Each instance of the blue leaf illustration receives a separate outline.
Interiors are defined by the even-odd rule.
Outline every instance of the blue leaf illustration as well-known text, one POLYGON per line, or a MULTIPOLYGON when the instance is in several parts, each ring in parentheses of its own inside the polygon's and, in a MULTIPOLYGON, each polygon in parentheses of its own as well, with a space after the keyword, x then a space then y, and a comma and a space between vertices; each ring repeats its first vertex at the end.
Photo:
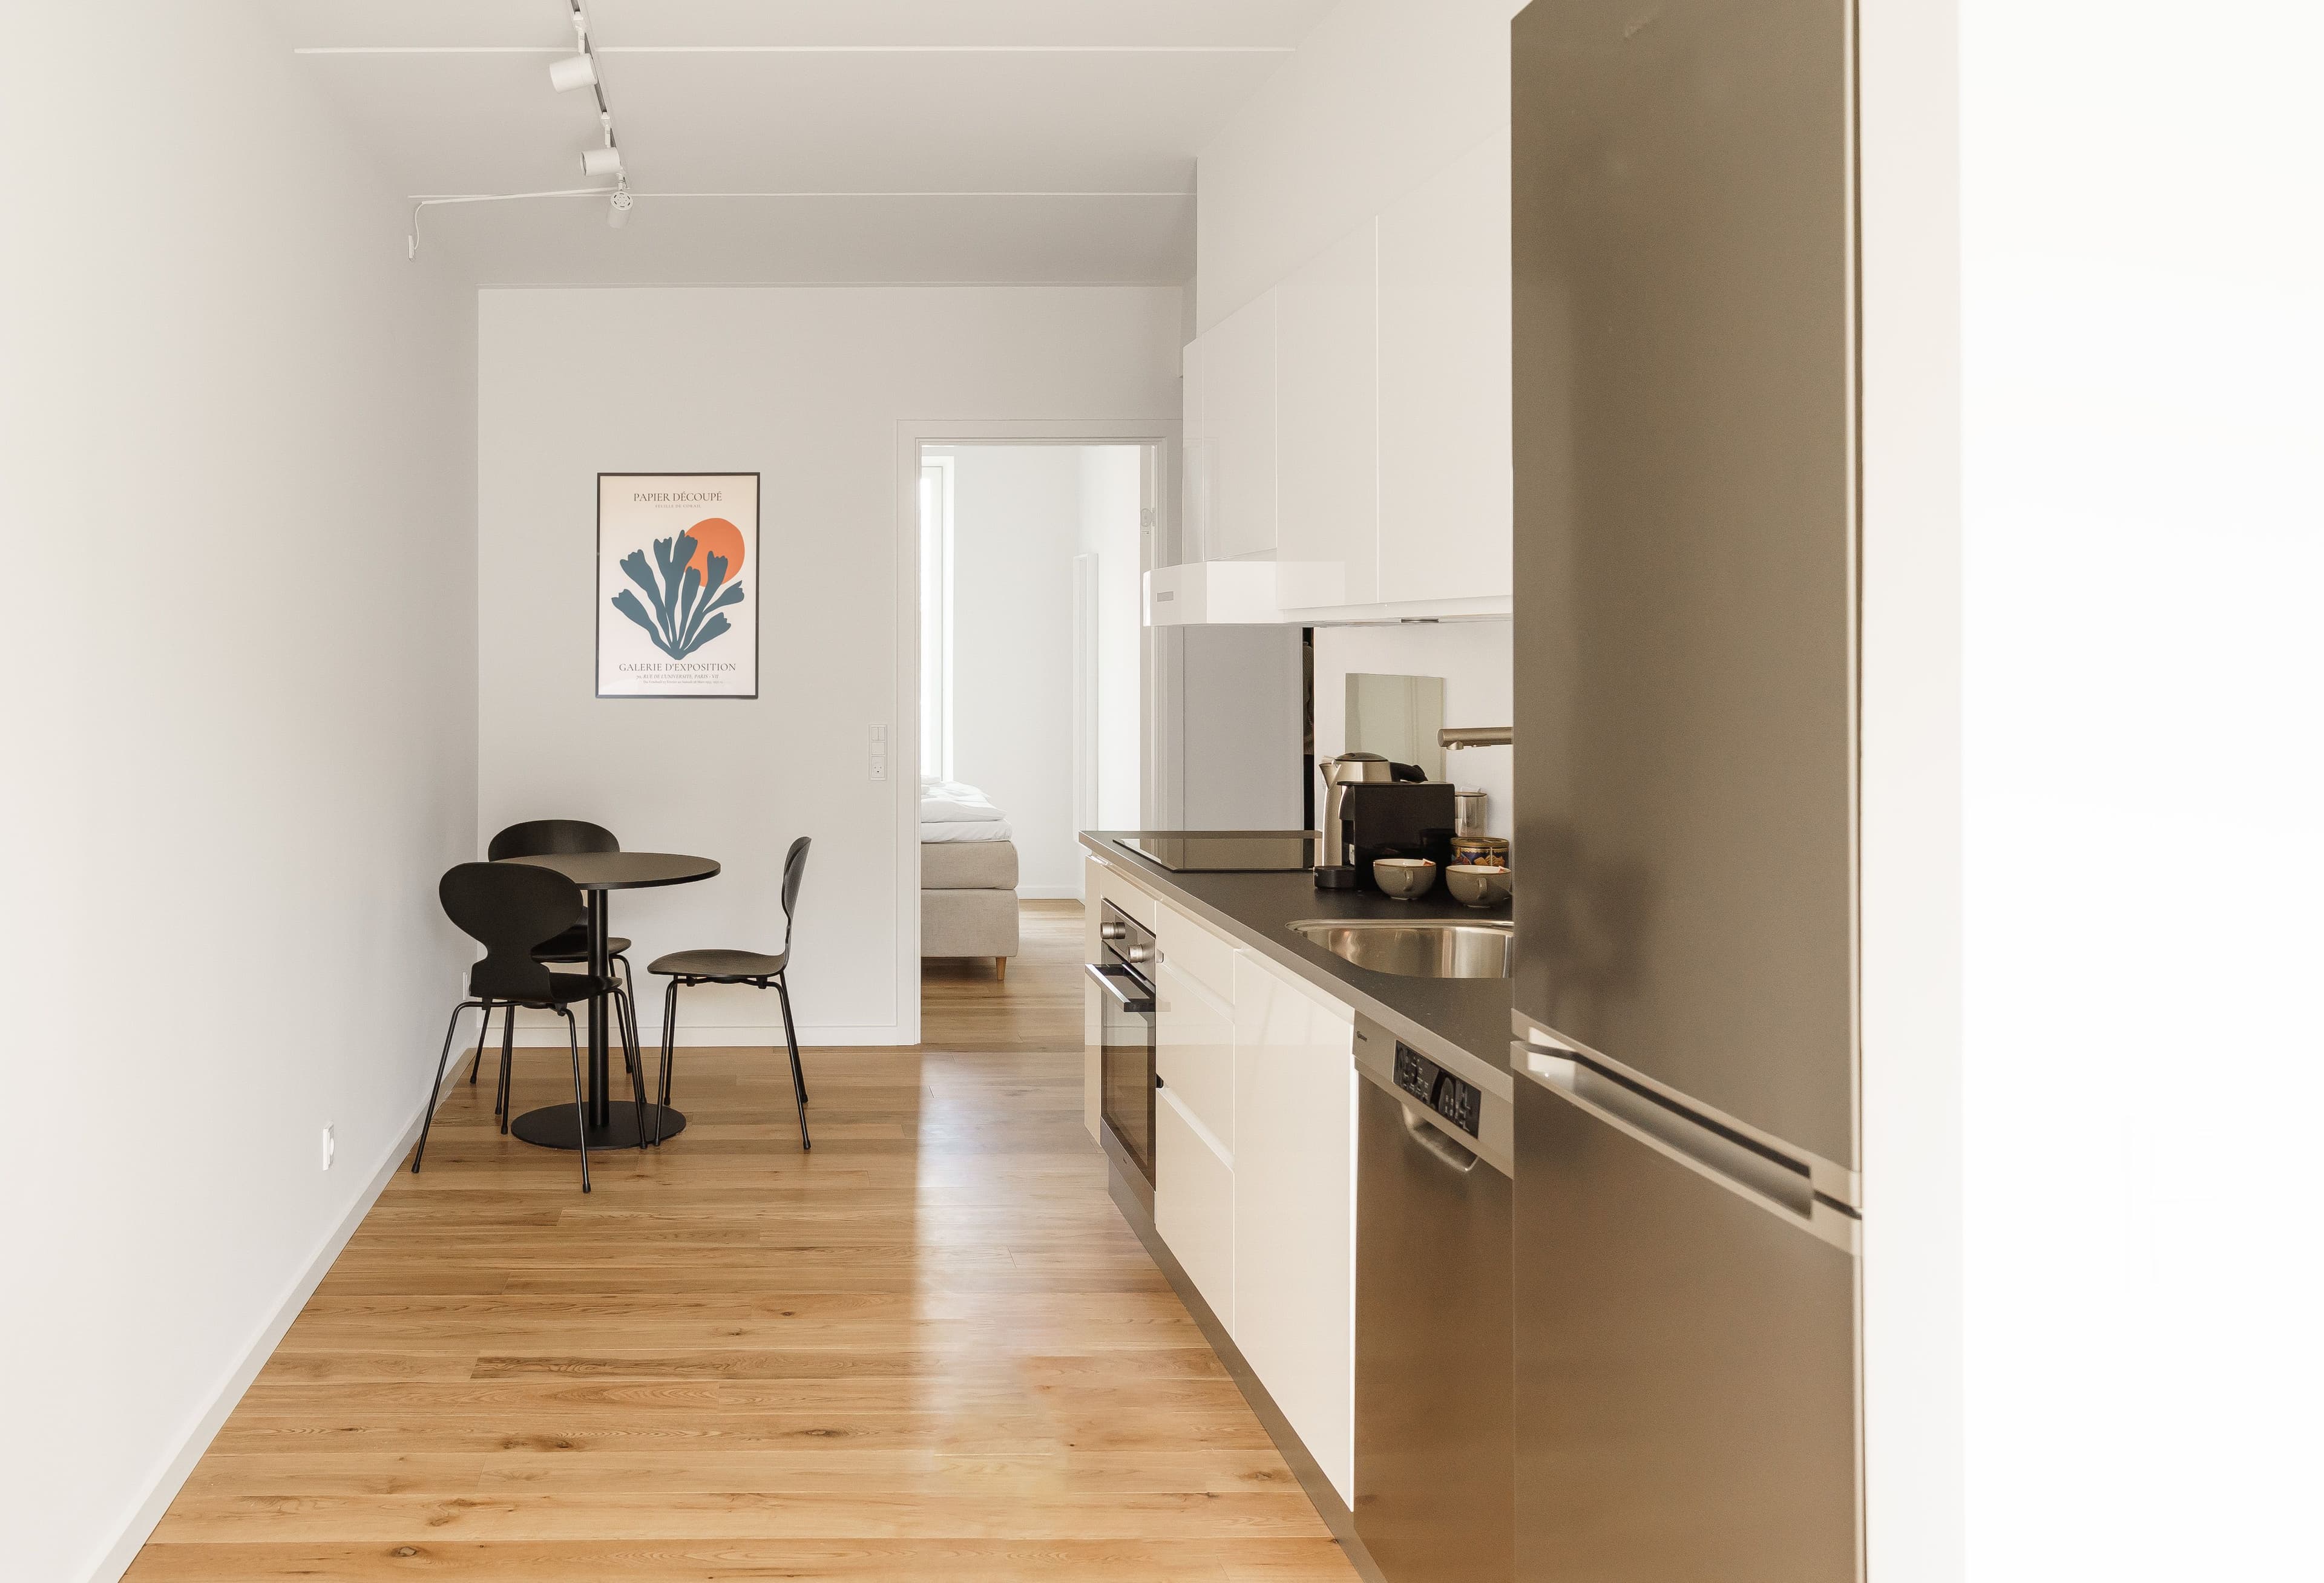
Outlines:
POLYGON ((682 652, 680 658, 696 650, 729 630, 727 620, 724 614, 714 614, 682 652))
POLYGON ((679 658, 671 650, 635 595, 628 590, 622 590, 614 596, 612 603, 615 608, 643 629, 657 646, 674 658, 679 658))
POLYGON ((668 622, 662 595, 650 574, 644 553, 641 550, 633 550, 619 563, 621 567, 651 601, 658 618, 668 622))
POLYGON ((715 619, 721 622, 719 630, 726 630, 723 617, 713 617, 712 612, 742 602, 743 595, 743 589, 738 584, 730 587, 715 601, 706 600, 696 610, 694 622, 683 635, 680 647, 686 652, 691 652, 716 634, 706 631, 706 620, 715 619))

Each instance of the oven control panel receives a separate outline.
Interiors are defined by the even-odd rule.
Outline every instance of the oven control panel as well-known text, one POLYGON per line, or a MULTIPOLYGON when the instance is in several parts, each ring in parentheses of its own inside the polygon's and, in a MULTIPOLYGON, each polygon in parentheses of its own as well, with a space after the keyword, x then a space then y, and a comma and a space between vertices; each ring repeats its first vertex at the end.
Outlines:
POLYGON ((1393 1076, 1396 1086, 1472 1137, 1479 1135, 1481 1109, 1480 1090, 1397 1042, 1395 1046, 1393 1076))

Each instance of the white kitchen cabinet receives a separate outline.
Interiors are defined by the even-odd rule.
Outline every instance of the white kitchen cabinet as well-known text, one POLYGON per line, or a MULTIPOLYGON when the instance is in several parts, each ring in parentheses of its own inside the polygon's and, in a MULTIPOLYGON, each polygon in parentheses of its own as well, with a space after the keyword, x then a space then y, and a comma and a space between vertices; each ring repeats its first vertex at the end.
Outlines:
POLYGON ((1191 1119, 1205 1130, 1231 1166, 1236 1143, 1235 1018, 1231 1008, 1213 997, 1178 966, 1166 961, 1152 967, 1155 989, 1156 1072, 1164 1091, 1174 1095, 1191 1119))
POLYGON ((1234 1338, 1247 1360, 1343 1500, 1352 1505, 1353 1339, 1355 1234, 1355 1083, 1351 1014, 1300 988, 1251 953, 1237 953, 1235 978, 1235 1104, 1239 1129, 1234 1164, 1234 1338))
POLYGON ((1379 241, 1377 221, 1370 220, 1283 282, 1277 291, 1277 555, 1280 569, 1276 602, 1284 609, 1370 603, 1379 598, 1378 554, 1379 383, 1377 321, 1379 241))
POLYGON ((1211 504, 1211 452, 1205 427, 1204 340, 1199 337, 1182 349, 1182 419, 1181 442, 1182 489, 1180 536, 1171 563, 1197 562, 1206 558, 1211 504))
POLYGON ((1208 505, 1202 559, 1232 559, 1273 551, 1277 541, 1277 300, 1272 290, 1217 325, 1201 339, 1201 428, 1208 456, 1208 505))
POLYGON ((1383 599, 1420 602, 1509 596, 1512 496, 1511 388, 1510 142, 1504 129, 1384 211, 1379 221, 1379 425, 1378 588, 1383 599))
POLYGON ((1221 1323, 1232 1334, 1235 1323, 1235 1179, 1232 1166, 1171 1089, 1156 1091, 1154 1227, 1221 1323))

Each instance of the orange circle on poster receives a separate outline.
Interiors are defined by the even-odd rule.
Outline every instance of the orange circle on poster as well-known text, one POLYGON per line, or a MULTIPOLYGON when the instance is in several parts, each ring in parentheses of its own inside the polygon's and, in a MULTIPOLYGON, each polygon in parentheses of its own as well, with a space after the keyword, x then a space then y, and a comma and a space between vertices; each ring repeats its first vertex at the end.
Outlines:
POLYGON ((709 575, 707 558, 712 553, 721 557, 726 563, 724 580, 730 584, 738 576, 744 557, 743 539, 739 529, 730 521, 720 518, 710 518, 696 523, 687 531, 696 543, 695 554, 689 564, 707 583, 709 575))

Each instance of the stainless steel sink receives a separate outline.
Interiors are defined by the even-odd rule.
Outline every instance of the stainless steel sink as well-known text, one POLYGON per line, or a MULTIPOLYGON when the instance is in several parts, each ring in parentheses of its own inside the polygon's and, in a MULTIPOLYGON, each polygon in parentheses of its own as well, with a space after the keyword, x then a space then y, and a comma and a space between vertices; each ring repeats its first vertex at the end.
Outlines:
POLYGON ((1511 924, 1488 921, 1307 920, 1289 925, 1290 929, 1313 943, 1359 967, 1396 975, 1443 979, 1498 979, 1509 977, 1513 936, 1511 924))

